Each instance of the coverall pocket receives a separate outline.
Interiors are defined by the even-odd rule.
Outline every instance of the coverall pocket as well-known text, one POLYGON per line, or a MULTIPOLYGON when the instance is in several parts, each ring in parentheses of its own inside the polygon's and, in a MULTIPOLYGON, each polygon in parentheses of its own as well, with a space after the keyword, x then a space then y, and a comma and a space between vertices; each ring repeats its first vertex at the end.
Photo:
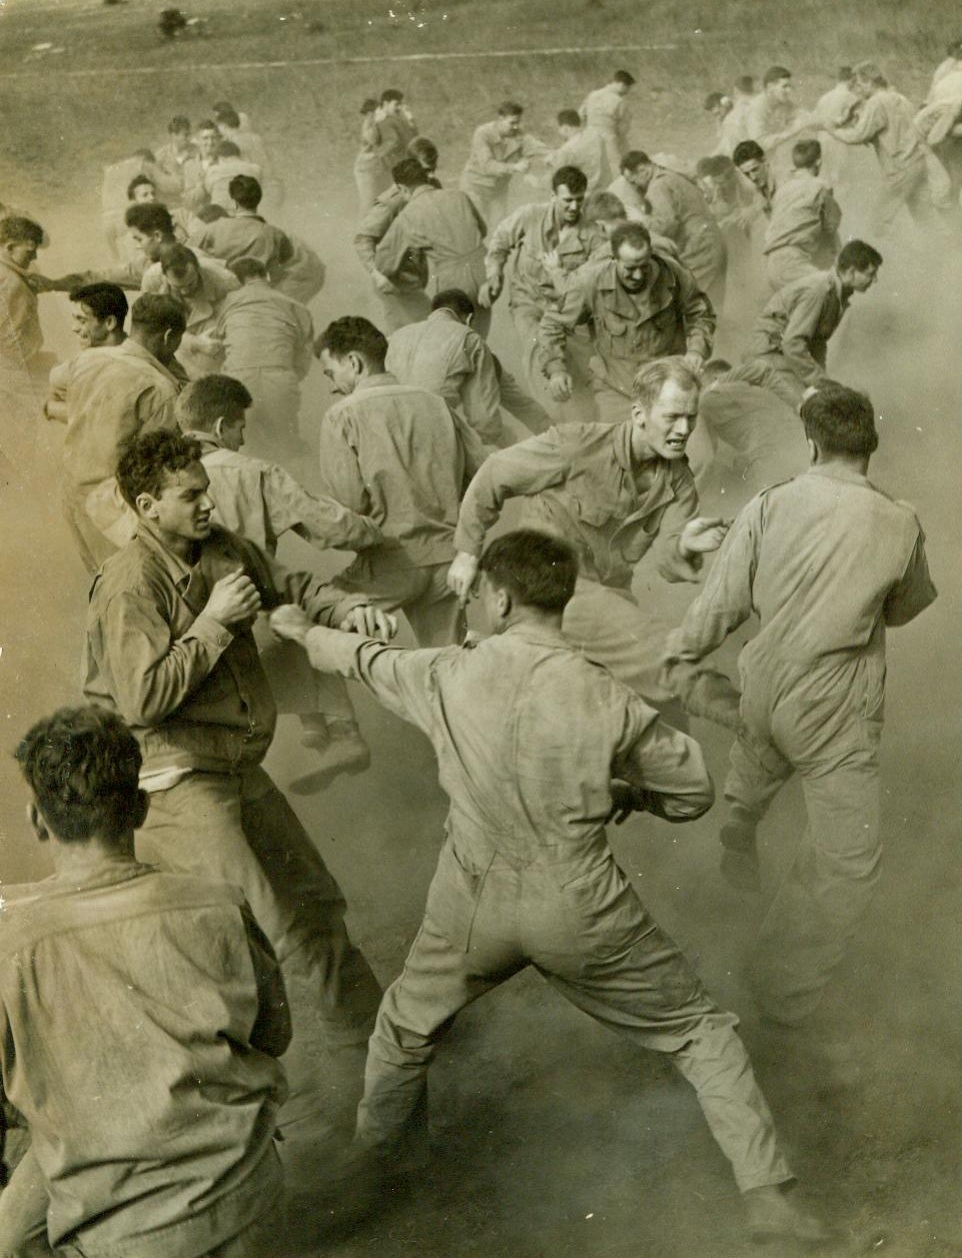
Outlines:
POLYGON ((464 951, 468 949, 473 924, 484 883, 493 855, 483 867, 464 854, 457 853, 449 841, 442 850, 436 872, 429 889, 425 911, 425 920, 457 949, 464 951))
POLYGON ((561 884, 560 890, 568 912, 573 941, 577 950, 593 957, 609 957, 630 948, 640 932, 648 926, 636 894, 612 857, 603 862, 561 884))

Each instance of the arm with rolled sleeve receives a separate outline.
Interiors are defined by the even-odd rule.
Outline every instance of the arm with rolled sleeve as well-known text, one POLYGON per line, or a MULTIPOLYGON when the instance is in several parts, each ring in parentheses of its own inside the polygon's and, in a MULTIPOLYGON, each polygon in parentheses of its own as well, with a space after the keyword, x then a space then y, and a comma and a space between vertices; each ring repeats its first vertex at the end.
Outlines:
POLYGON ((884 622, 887 626, 896 627, 909 623, 936 599, 937 591, 929 574, 924 545, 924 534, 920 525, 917 539, 908 564, 900 581, 890 592, 885 601, 883 611, 884 622))
POLYGON ((714 802, 714 789, 699 743, 663 722, 656 712, 639 700, 632 698, 626 716, 624 735, 612 766, 612 773, 632 786, 636 810, 649 812, 669 822, 681 822, 693 820, 707 812, 714 802))
POLYGON ((334 673, 363 685, 385 708, 429 734, 431 729, 433 685, 432 672, 435 660, 446 648, 410 650, 387 646, 376 640, 334 630, 315 627, 307 632, 304 643, 311 666, 321 672, 334 673))
POLYGON ((532 495, 565 482, 570 466, 563 438, 556 427, 547 432, 523 441, 488 457, 470 483, 462 501, 455 537, 456 550, 480 556, 487 531, 496 523, 505 501, 510 497, 532 495))

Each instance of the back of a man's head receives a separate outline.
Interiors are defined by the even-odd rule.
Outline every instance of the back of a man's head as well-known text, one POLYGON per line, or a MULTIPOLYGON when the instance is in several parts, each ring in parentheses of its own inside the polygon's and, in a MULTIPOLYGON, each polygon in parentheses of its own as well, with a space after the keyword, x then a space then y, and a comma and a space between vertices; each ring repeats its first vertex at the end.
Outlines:
POLYGON ((763 76, 763 87, 779 84, 792 77, 791 71, 785 67, 780 65, 775 65, 766 70, 763 76))
POLYGON ((612 82, 620 84, 626 88, 630 88, 636 83, 636 79, 630 72, 623 70, 618 70, 613 75, 612 82))
POLYGON ((620 164, 620 170, 623 172, 632 173, 641 167, 652 164, 649 156, 646 152, 639 150, 629 150, 622 158, 620 164))
POLYGON ((125 222, 127 227, 137 230, 148 236, 158 233, 174 241, 174 225, 169 209, 163 204, 158 202, 135 203, 128 206, 125 212, 125 222))
POLYGON ((394 182, 400 187, 411 189, 429 184, 429 179, 424 167, 418 159, 413 157, 406 157, 393 166, 391 172, 394 182))
POLYGON ((765 152, 755 140, 745 140, 738 143, 733 151, 732 158, 735 166, 741 166, 749 161, 764 160, 765 152))
POLYGON ((122 720, 102 707, 87 706, 61 709, 35 724, 20 742, 14 754, 46 825, 61 842, 82 844, 95 836, 111 844, 131 831, 138 815, 138 781, 142 758, 137 741, 122 720))
POLYGON ((626 220, 626 210, 622 201, 614 194, 605 190, 599 190, 588 195, 584 203, 582 214, 585 222, 614 222, 620 220, 626 220))
POLYGON ((522 529, 501 535, 488 545, 479 561, 479 572, 485 576, 492 587, 506 590, 518 605, 542 612, 560 614, 573 596, 578 573, 578 560, 572 548, 560 539, 536 530, 522 529))
POLYGON ((564 109, 559 111, 556 117, 556 122, 559 127, 563 126, 575 129, 580 129, 582 125, 581 117, 575 109, 564 109))
POLYGON ((249 280, 268 278, 268 270, 266 266, 260 259, 246 256, 236 259, 228 268, 243 285, 249 280))
POLYGON ((165 275, 180 278, 186 277, 192 270, 198 268, 198 261, 194 252, 184 245, 179 243, 172 243, 163 245, 158 254, 158 259, 162 271, 165 275))
POLYGON ((213 115, 214 119, 218 124, 232 130, 237 130, 240 126, 240 118, 238 113, 232 106, 225 102, 221 102, 213 107, 213 115))
POLYGON ((156 499, 161 495, 167 479, 200 460, 202 451, 199 443, 178 431, 162 429, 136 436, 125 444, 120 454, 116 468, 117 484, 126 503, 136 511, 138 497, 145 493, 156 499))
POLYGON ((820 142, 814 138, 798 141, 792 148, 791 155, 793 164, 796 169, 812 169, 820 163, 822 156, 822 150, 820 142))
POLYGON ((835 381, 826 379, 820 382, 815 391, 804 400, 799 411, 806 435, 817 447, 822 456, 854 460, 866 459, 876 450, 879 440, 872 403, 867 395, 847 387, 835 381))
POLYGON ((461 289, 454 288, 439 291, 431 302, 431 312, 443 309, 448 310, 455 314, 461 322, 465 322, 476 313, 475 305, 471 298, 461 289))
POLYGON ((407 147, 407 154, 416 159, 423 167, 432 171, 436 169, 439 159, 439 150, 433 141, 423 136, 418 136, 411 140, 407 147))
POLYGON ((219 374, 209 374, 192 381, 180 394, 175 405, 176 417, 182 429, 209 432, 213 432, 218 419, 229 420, 242 413, 252 405, 252 396, 242 382, 230 376, 219 374))
POLYGON ((250 211, 256 211, 262 198, 262 188, 258 180, 248 175, 236 175, 228 183, 228 193, 231 198, 240 208, 250 211))
POLYGON ((315 354, 318 358, 325 351, 335 358, 342 359, 352 353, 358 355, 372 372, 383 371, 387 348, 387 340, 381 331, 366 318, 359 316, 343 316, 329 324, 315 342, 315 354))
POLYGON ((497 112, 497 116, 504 118, 520 118, 524 112, 524 106, 515 101, 505 100, 498 107, 497 112))
POLYGON ((152 339, 170 333, 182 336, 186 328, 186 314, 183 306, 176 298, 163 294, 144 294, 137 298, 130 312, 131 328, 131 335, 138 340, 152 339))

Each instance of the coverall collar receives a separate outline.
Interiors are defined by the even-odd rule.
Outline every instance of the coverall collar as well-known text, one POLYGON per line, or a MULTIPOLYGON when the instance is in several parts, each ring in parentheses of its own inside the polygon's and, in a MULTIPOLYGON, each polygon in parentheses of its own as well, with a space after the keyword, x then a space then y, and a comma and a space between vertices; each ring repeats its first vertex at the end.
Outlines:
POLYGON ((531 644, 562 647, 571 650, 571 645, 560 630, 554 629, 549 626, 531 621, 521 621, 513 624, 507 628, 501 636, 510 636, 520 638, 531 644))

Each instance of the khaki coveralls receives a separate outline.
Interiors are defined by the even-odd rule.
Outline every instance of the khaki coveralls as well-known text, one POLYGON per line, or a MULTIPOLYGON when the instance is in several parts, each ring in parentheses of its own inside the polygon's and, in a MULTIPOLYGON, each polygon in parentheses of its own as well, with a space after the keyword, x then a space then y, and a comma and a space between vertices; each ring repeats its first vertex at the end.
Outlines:
POLYGON ((882 725, 885 670, 885 627, 908 623, 937 597, 927 571, 922 530, 912 508, 887 497, 861 475, 841 467, 816 465, 803 475, 763 491, 738 515, 699 595, 668 642, 668 676, 674 661, 700 662, 755 611, 762 627, 740 655, 742 727, 732 749, 725 794, 736 818, 757 822, 794 771, 801 776, 809 824, 793 865, 763 920, 753 978, 758 997, 768 1015, 786 1023, 799 1023, 813 1012, 872 898, 880 862, 878 755, 882 725))
POLYGON ((388 1156, 424 1115, 428 1066, 459 1010, 531 964, 571 1003, 641 1047, 664 1053, 693 1086, 715 1139, 731 1163, 740 1190, 780 1183, 791 1177, 731 1014, 720 1012, 677 947, 651 917, 615 861, 603 828, 611 805, 611 778, 625 778, 637 792, 638 805, 674 822, 700 816, 711 804, 713 789, 698 744, 661 723, 654 712, 606 672, 588 663, 551 627, 519 622, 474 649, 406 652, 327 630, 309 632, 306 645, 313 665, 359 680, 381 703, 423 731, 434 744, 442 786, 450 800, 446 839, 428 895, 424 920, 399 977, 384 996, 369 1047, 364 1096, 358 1111, 358 1139, 388 1156))

